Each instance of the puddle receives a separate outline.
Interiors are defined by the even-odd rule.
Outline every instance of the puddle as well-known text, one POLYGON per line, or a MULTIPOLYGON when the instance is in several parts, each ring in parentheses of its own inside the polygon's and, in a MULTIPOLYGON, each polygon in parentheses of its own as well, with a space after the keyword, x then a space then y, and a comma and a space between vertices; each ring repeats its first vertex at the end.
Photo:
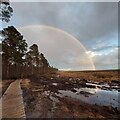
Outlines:
POLYGON ((48 96, 50 95, 50 91, 44 91, 43 95, 44 93, 47 97, 48 96))
POLYGON ((59 84, 57 83, 52 83, 52 85, 57 86, 59 84))
POLYGON ((50 98, 53 102, 58 103, 59 102, 58 98, 51 95, 50 94, 50 98))
POLYGON ((54 93, 49 91, 45 91, 44 93, 46 96, 50 96, 49 97, 53 102, 58 103, 59 101, 57 97, 54 93), (55 98, 55 96, 56 96, 56 97, 55 98))
POLYGON ((56 108, 57 108, 56 103, 60 102, 59 101, 55 96, 54 98, 51 94, 50 97, 51 101, 52 99, 52 106, 51 111, 52 113, 55 112, 56 108))
POLYGON ((97 83, 86 83, 86 85, 93 86, 95 86, 97 89, 97 87, 101 88, 106 87, 106 88, 110 88, 110 87, 107 83, 101 84, 97 84, 99 83, 95 84, 97 83))
POLYGON ((114 91, 102 90, 98 88, 82 88, 78 89, 76 88, 74 89, 78 92, 75 93, 69 90, 68 91, 62 90, 58 90, 59 94, 56 93, 57 96, 62 97, 67 97, 65 96, 69 97, 81 100, 81 101, 91 104, 95 104, 103 106, 103 105, 106 106, 111 106, 115 108, 116 106, 119 110, 120 108, 120 106, 117 105, 120 104, 120 99, 119 101, 118 97, 120 94, 118 91, 114 91), (81 94, 81 90, 82 92, 85 94, 81 94), (89 93, 91 94, 87 94, 87 95, 86 97, 86 93, 89 93))
MULTIPOLYGON (((118 97, 120 94, 117 89, 110 89, 113 88, 106 83, 100 83, 102 84, 96 83, 88 83, 87 81, 86 85, 89 87, 83 88, 76 88, 68 90, 58 90, 58 93, 54 93, 50 91, 45 91, 44 95, 45 93, 53 102, 53 108, 55 108, 57 102, 58 103, 59 101, 57 97, 68 97, 73 98, 79 100, 80 100, 89 104, 95 104, 103 106, 112 106, 112 107, 120 109, 119 103, 120 105, 120 99, 119 101, 118 97), (95 87, 90 87, 93 86, 95 87)), ((52 83, 52 85, 57 86, 58 86, 58 83, 52 83)), ((115 87, 117 88, 117 86, 113 86, 115 87)))
POLYGON ((45 91, 44 93, 46 96, 50 96, 49 97, 52 102, 51 115, 54 113, 57 107, 56 105, 59 101, 60 102, 57 97, 54 93, 49 91, 45 91), (55 96, 56 96, 56 97, 55 98, 55 96))

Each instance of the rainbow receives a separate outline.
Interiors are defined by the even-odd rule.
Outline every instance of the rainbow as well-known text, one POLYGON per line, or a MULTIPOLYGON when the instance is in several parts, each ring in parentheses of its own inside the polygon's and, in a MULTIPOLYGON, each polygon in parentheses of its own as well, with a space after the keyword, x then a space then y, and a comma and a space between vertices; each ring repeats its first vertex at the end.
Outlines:
MULTIPOLYGON (((58 32, 62 33, 68 36, 72 39, 75 41, 73 42, 76 42, 85 52, 86 54, 87 49, 86 50, 85 45, 84 47, 82 43, 81 45, 81 42, 72 35, 67 32, 64 31, 58 28, 52 27, 53 26, 41 25, 27 25, 29 26, 25 26, 18 28, 20 31, 26 28, 33 28, 34 29, 38 27, 42 29, 42 28, 54 30, 58 32)), ((92 70, 95 70, 96 69, 93 61, 89 55, 87 54, 85 55, 87 55, 90 61, 90 63, 92 66, 92 70)))

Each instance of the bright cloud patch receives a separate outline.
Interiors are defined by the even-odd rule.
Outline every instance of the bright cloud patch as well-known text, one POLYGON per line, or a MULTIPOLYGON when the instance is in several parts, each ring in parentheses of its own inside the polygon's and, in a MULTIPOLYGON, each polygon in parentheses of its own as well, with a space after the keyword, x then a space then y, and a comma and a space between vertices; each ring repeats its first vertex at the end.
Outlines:
POLYGON ((110 50, 108 51, 110 52, 103 52, 105 53, 99 52, 87 51, 86 53, 91 57, 94 62, 95 66, 96 64, 96 69, 118 69, 118 61, 119 59, 118 58, 119 48, 115 47, 117 48, 114 48, 110 50))

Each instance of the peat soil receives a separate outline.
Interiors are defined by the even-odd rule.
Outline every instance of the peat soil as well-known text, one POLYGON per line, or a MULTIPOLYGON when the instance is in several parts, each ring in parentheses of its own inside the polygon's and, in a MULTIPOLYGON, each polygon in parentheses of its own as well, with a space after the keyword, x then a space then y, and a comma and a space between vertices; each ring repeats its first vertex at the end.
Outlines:
MULTIPOLYGON (((90 93, 92 92, 82 90, 78 91, 77 90, 85 88, 93 89, 97 89, 105 91, 114 91, 119 93, 120 87, 120 81, 118 80, 110 80, 106 82, 102 81, 98 82, 98 81, 85 79, 81 77, 76 77, 64 76, 60 74, 56 73, 51 73, 53 74, 47 74, 36 76, 30 76, 29 78, 25 79, 22 80, 21 84, 23 92, 23 95, 25 107, 26 117, 29 118, 88 118, 86 119, 94 118, 109 118, 116 119, 120 117, 119 115, 120 113, 119 100, 118 98, 117 101, 118 105, 119 106, 112 106, 112 104, 102 105, 92 102, 92 104, 88 102, 84 102, 85 99, 85 101, 94 94, 96 94, 96 92, 94 93, 90 93), (63 94, 63 91, 66 92, 68 91, 68 94, 63 94), (84 96, 82 100, 77 97, 82 98, 80 97, 84 96), (75 97, 69 94, 71 92, 75 97)), ((110 98, 114 100, 112 101, 116 100, 116 99, 112 98, 110 98)), ((104 98, 108 96, 103 96, 104 98)))

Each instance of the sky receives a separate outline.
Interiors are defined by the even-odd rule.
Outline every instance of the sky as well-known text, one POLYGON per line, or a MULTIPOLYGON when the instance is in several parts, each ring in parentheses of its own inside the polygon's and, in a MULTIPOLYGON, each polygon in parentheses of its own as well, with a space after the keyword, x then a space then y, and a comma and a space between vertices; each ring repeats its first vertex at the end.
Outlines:
MULTIPOLYGON (((118 3, 116 2, 32 2, 27 2, 11 2, 11 5, 14 11, 13 15, 10 22, 8 23, 3 23, 3 26, 13 25, 20 30, 21 30, 28 40, 29 44, 30 43, 34 42, 29 38, 32 27, 37 26, 41 25, 48 26, 59 29, 67 33, 72 36, 80 42, 80 49, 76 51, 76 44, 72 46, 71 45, 67 45, 69 43, 66 43, 66 47, 64 50, 67 48, 72 50, 78 55, 77 58, 77 62, 80 58, 79 59, 79 51, 83 50, 85 55, 86 53, 89 57, 89 60, 86 60, 86 64, 91 59, 94 64, 96 69, 114 69, 118 68, 118 49, 119 51, 118 44, 118 3), (31 28, 27 30, 26 26, 31 26, 31 28), (84 51, 81 46, 81 45, 84 46, 84 51)), ((42 49, 48 59, 53 66, 57 66, 61 69, 71 69, 76 70, 81 69, 78 63, 75 63, 75 59, 72 60, 74 60, 73 64, 77 65, 73 67, 69 67, 67 66, 71 66, 70 57, 66 58, 67 62, 58 58, 54 58, 53 53, 56 49, 53 44, 58 45, 62 39, 57 37, 57 43, 51 44, 52 51, 51 53, 46 51, 45 52, 46 47, 49 47, 49 45, 39 45, 42 49), (51 57, 47 54, 53 55, 51 57)), ((48 34, 49 38, 54 39, 56 38, 54 33, 52 37, 51 37, 48 31, 44 33, 46 34, 44 35, 48 34)), ((62 49, 62 45, 58 47, 61 51, 61 55, 66 56, 65 52, 63 53, 62 49)), ((62 35, 64 36, 62 40, 62 41, 66 39, 66 34, 62 34, 55 32, 57 34, 62 35)), ((40 29, 36 28, 34 31, 37 36, 41 33, 37 34, 40 29)), ((35 36, 34 39, 39 39, 39 38, 35 36)), ((43 40, 46 40, 45 37, 43 36, 43 40)), ((37 43, 40 44, 41 40, 37 43)), ((85 60, 84 56, 83 58, 81 58, 85 60)), ((56 55, 58 54, 56 51, 56 55)), ((43 31, 42 29, 41 34, 43 31)), ((45 28, 44 31, 46 30, 45 28)))

